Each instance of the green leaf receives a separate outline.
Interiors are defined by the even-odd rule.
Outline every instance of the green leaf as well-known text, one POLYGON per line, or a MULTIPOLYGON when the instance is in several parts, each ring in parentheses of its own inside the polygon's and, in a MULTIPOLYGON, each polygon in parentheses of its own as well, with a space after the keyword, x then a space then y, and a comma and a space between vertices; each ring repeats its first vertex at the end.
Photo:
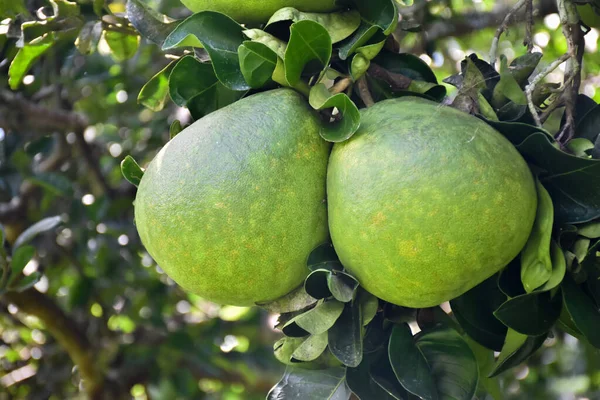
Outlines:
POLYGON ((114 31, 105 31, 103 35, 106 42, 111 50, 111 56, 115 61, 120 62, 128 59, 134 56, 138 49, 140 41, 140 36, 114 31))
POLYGON ((529 77, 533 72, 539 63, 543 55, 541 52, 535 52, 531 53, 526 53, 526 54, 516 58, 511 62, 508 69, 516 82, 520 85, 526 84, 529 77))
POLYGON ((307 261, 307 267, 312 271, 322 268, 329 269, 328 266, 336 265, 336 269, 343 269, 333 246, 331 243, 327 242, 320 245, 313 249, 309 255, 307 261))
POLYGON ((284 337, 276 342, 273 347, 275 356, 277 360, 284 364, 289 365, 293 365, 292 355, 301 344, 305 341, 305 337, 284 337))
POLYGON ((398 400, 404 400, 408 398, 409 394, 400 383, 393 371, 387 352, 383 351, 379 359, 373 363, 370 371, 372 380, 392 398, 398 400))
POLYGON ((554 210, 551 197, 542 184, 536 179, 537 196, 538 200, 536 216, 533 227, 528 240, 521 253, 521 279, 526 292, 529 293, 546 283, 552 274, 552 262, 550 252, 551 238, 554 219, 554 210))
POLYGON ((178 134, 183 130, 183 128, 180 121, 176 119, 177 120, 174 120, 170 126, 169 132, 170 140, 171 140, 178 134))
POLYGON ((250 41, 244 41, 238 50, 241 71, 246 81, 253 88, 260 88, 270 80, 277 63, 277 55, 268 47, 262 43, 250 41))
POLYGON ((543 344, 547 336, 547 334, 531 337, 519 333, 509 328, 508 330, 504 345, 501 352, 496 361, 494 368, 487 377, 493 377, 520 364, 539 349, 543 344))
POLYGON ((594 302, 575 282, 568 274, 564 279, 561 286, 563 295, 564 304, 570 318, 577 328, 594 347, 600 348, 600 335, 597 334, 600 332, 600 312, 594 302))
POLYGON ((331 293, 335 299, 341 302, 349 302, 353 300, 355 292, 359 285, 358 281, 353 277, 345 272, 332 270, 330 274, 327 277, 327 284, 331 293))
POLYGON ((23 270, 27 264, 33 257, 35 253, 35 249, 33 246, 27 245, 15 249, 12 255, 11 266, 11 272, 10 277, 8 281, 8 286, 12 286, 12 285, 17 279, 21 274, 23 270))
POLYGON ((314 109, 321 110, 335 107, 342 116, 342 120, 331 123, 323 123, 320 130, 320 134, 323 139, 332 142, 341 142, 350 138, 358 129, 360 125, 360 113, 354 103, 346 94, 342 93, 331 95, 324 84, 320 83, 311 88, 309 96, 309 103, 314 109))
POLYGON ((240 68, 240 63, 237 52, 239 47, 246 40, 243 32, 244 28, 226 15, 211 11, 203 11, 190 16, 177 26, 164 42, 163 51, 180 46, 188 36, 196 37, 209 54, 215 74, 221 83, 226 87, 232 90, 239 91, 247 90, 251 88, 245 80, 240 68))
POLYGON ((31 288, 41 279, 42 275, 39 271, 37 271, 24 277, 10 287, 10 289, 19 292, 21 292, 31 288))
POLYGON ((536 126, 519 122, 499 121, 495 121, 488 119, 482 118, 490 125, 506 137, 509 141, 515 145, 521 144, 528 137, 536 133, 544 133, 549 139, 553 137, 551 134, 543 129, 536 126))
POLYGON ((587 238, 592 239, 600 238, 600 222, 596 221, 595 221, 577 226, 577 234, 583 236, 587 238))
POLYGON ((75 45, 81 54, 88 55, 94 52, 101 35, 102 31, 102 27, 101 22, 93 21, 89 21, 81 29, 75 42, 75 45))
POLYGON ((151 78, 142 88, 138 96, 137 101, 138 103, 143 105, 151 110, 156 112, 163 109, 169 94, 169 77, 177 62, 173 61, 151 78))
POLYGON ((274 313, 287 313, 301 310, 316 303, 317 299, 313 298, 304 290, 304 286, 301 286, 291 292, 269 303, 257 303, 256 305, 267 310, 268 311, 274 313))
POLYGON ((519 84, 516 80, 508 66, 507 60, 505 56, 501 55, 500 59, 501 63, 500 70, 500 79, 497 85, 494 87, 492 99, 492 103, 495 107, 499 108, 506 102, 505 98, 510 100, 515 103, 521 105, 527 104, 527 100, 524 92, 519 84))
POLYGON ((554 146, 550 139, 544 133, 536 133, 531 135, 516 147, 525 157, 528 161, 545 171, 539 175, 540 181, 548 191, 553 200, 555 212, 555 219, 559 222, 565 224, 581 223, 590 221, 600 216, 600 160, 585 159, 573 156, 563 152, 554 146))
POLYGON ((396 398, 392 396, 373 380, 370 373, 371 368, 378 360, 384 352, 383 349, 377 352, 373 352, 369 353, 365 351, 363 361, 355 368, 346 367, 346 382, 353 393, 361 400, 392 400, 396 398))
POLYGON ((13 245, 13 249, 16 249, 29 242, 36 236, 52 229, 59 225, 62 221, 62 217, 58 216, 44 218, 29 227, 18 236, 13 245))
POLYGON ((317 22, 325 28, 330 35, 332 43, 336 43, 348 37, 359 27, 361 20, 360 14, 355 10, 327 13, 310 13, 302 12, 292 7, 283 7, 273 14, 267 23, 265 28, 269 30, 268 28, 279 22, 288 21, 296 22, 306 20, 317 22))
POLYGON ((573 138, 568 142, 566 146, 568 150, 576 156, 579 157, 589 158, 591 156, 586 152, 594 148, 594 143, 587 139, 583 138, 573 138))
POLYGON ((549 291, 541 292, 537 291, 509 299, 496 310, 494 314, 500 321, 508 327, 522 334, 530 336, 537 336, 542 335, 548 332, 559 318, 562 307, 562 297, 559 295, 554 295, 549 291))
POLYGON ((566 271, 566 261, 565 256, 562 250, 558 244, 552 239, 551 247, 552 272, 548 281, 539 289, 543 291, 548 291, 553 289, 560 285, 565 275, 566 271))
POLYGON ((341 314, 335 323, 328 331, 328 342, 330 351, 340 362, 349 367, 356 367, 361 363, 363 355, 363 345, 361 307, 356 301, 350 303, 346 303, 341 314))
POLYGON ((494 275, 472 289, 460 296, 450 301, 450 304, 454 315, 461 326, 469 336, 482 345, 493 350, 500 351, 503 345, 507 330, 507 327, 496 318, 493 313, 507 298, 505 294, 501 292, 497 285, 498 275, 494 275))
POLYGON ((248 30, 244 30, 243 33, 254 42, 263 44, 272 50, 280 59, 284 60, 287 43, 268 33, 259 29, 250 29, 248 30))
POLYGON ((121 172, 125 179, 132 184, 137 187, 140 183, 144 173, 142 169, 133 158, 132 156, 128 155, 123 160, 121 163, 121 172))
POLYGON ((360 54, 355 54, 351 62, 350 73, 353 81, 356 81, 365 74, 370 66, 370 62, 367 58, 360 54))
POLYGON ((376 315, 378 311, 379 306, 379 302, 378 298, 365 290, 359 288, 356 302, 357 301, 361 309, 362 324, 365 326, 369 324, 373 320, 376 315))
POLYGON ((493 369, 495 360, 493 351, 486 348, 468 337, 463 337, 473 352, 477 361, 479 373, 479 384, 477 396, 476 398, 485 398, 485 394, 481 393, 483 388, 495 400, 503 400, 504 398, 503 392, 498 379, 490 378, 488 376, 493 369))
POLYGON ((398 10, 394 0, 352 0, 362 19, 372 25, 378 26, 387 35, 391 34, 394 30, 398 21, 398 10))
POLYGON ((199 62, 194 56, 185 56, 178 61, 171 73, 169 77, 169 93, 172 99, 177 105, 188 107, 193 117, 198 119, 216 110, 232 103, 237 100, 246 93, 232 90, 222 84, 215 74, 211 65, 199 62))
POLYGON ((93 0, 93 10, 95 14, 101 17, 103 13, 104 5, 105 7, 105 0, 93 0))
POLYGON ((327 331, 317 335, 311 335, 298 346, 294 351, 292 355, 293 359, 301 361, 312 361, 318 358, 325 350, 327 348, 328 342, 327 331))
POLYGON ((168 36, 173 30, 177 26, 178 22, 171 19, 165 15, 161 14, 149 7, 140 0, 128 0, 126 6, 126 14, 129 21, 142 36, 161 46, 168 36))
POLYGON ((12 18, 18 15, 29 16, 30 14, 25 5, 24 0, 0 0, 0 15, 3 18, 12 18))
MULTIPOLYGON (((319 66, 319 72, 324 72, 329 63, 332 49, 331 39, 326 29, 318 23, 308 20, 296 22, 290 27, 290 39, 287 46, 284 57, 285 79, 290 85, 294 85, 300 81, 302 73, 309 62, 316 61, 319 66)), ((310 74, 315 71, 309 71, 310 74)))
POLYGON ((287 326, 295 323, 297 326, 314 335, 323 333, 330 329, 338 319, 344 310, 344 304, 334 300, 322 302, 312 309, 294 318, 286 324, 282 330, 285 330, 287 326))
POLYGON ((44 188, 48 192, 58 196, 71 196, 73 193, 73 184, 65 175, 54 172, 41 172, 27 178, 27 181, 44 188))
POLYGON ((355 53, 357 49, 363 46, 368 43, 370 39, 374 37, 376 33, 381 32, 380 28, 367 22, 362 21, 360 25, 356 31, 349 37, 339 44, 339 56, 341 60, 345 60, 351 55, 355 53))
POLYGON ((438 395, 433 375, 429 365, 423 354, 413 340, 413 336, 410 327, 405 323, 394 326, 390 337, 388 352, 390 363, 398 380, 405 389, 425 400, 434 400, 438 399, 438 395))
MULTIPOLYGON (((304 287, 307 293, 311 296, 317 299, 321 299, 326 298, 332 296, 328 283, 329 277, 333 268, 329 268, 329 264, 324 264, 319 264, 320 268, 316 269, 309 274, 305 280, 304 287)), ((332 267, 336 267, 337 269, 338 263, 332 263, 332 267)))
POLYGON ((24 47, 19 50, 12 61, 8 72, 9 78, 8 82, 11 89, 14 90, 18 89, 21 83, 23 78, 38 58, 40 57, 53 46, 56 42, 54 34, 49 33, 24 45, 24 47))
POLYGON ((285 372, 283 377, 270 391, 267 396, 267 400, 306 399, 349 400, 351 393, 345 382, 345 369, 339 367, 320 370, 311 370, 294 367, 288 367, 285 372))

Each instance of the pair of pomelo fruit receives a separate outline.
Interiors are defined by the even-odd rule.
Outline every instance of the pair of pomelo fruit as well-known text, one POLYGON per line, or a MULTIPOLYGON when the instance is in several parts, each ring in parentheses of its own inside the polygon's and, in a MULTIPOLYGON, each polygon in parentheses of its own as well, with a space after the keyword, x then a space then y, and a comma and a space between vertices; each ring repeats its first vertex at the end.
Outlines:
POLYGON ((362 112, 360 130, 350 139, 332 146, 318 136, 322 122, 303 97, 290 89, 278 89, 251 96, 210 114, 191 125, 169 142, 149 165, 140 184, 135 205, 136 224, 144 245, 164 271, 185 289, 221 304, 249 305, 271 301, 301 285, 308 272, 305 261, 311 250, 330 238, 345 268, 358 279, 364 288, 384 300, 407 307, 432 307, 462 294, 501 269, 519 253, 529 236, 536 212, 537 198, 532 173, 515 148, 497 131, 473 116, 420 98, 410 97, 382 101, 362 112))

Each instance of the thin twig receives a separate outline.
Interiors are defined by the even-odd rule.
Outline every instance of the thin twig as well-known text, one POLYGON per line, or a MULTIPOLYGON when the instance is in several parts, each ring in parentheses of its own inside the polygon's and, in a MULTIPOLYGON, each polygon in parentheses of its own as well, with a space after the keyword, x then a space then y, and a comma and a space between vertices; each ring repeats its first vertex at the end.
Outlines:
POLYGON ((531 53, 534 47, 532 38, 533 18, 533 0, 528 0, 526 3, 525 13, 526 17, 525 30, 525 38, 523 43, 526 47, 528 53, 531 53))
POLYGON ((533 93, 535 86, 539 83, 549 74, 553 71, 560 65, 569 59, 570 55, 566 53, 556 60, 551 63, 533 78, 530 83, 526 86, 525 92, 529 109, 538 127, 542 127, 542 123, 539 116, 535 105, 533 102, 533 93))
POLYGON ((333 85, 330 91, 333 94, 337 94, 343 92, 349 87, 352 82, 351 78, 347 77, 345 77, 337 82, 333 85))
POLYGON ((374 105, 376 103, 375 102, 371 94, 365 77, 363 75, 357 82, 357 84, 359 95, 366 107, 370 107, 374 105))
POLYGON ((494 37, 492 41, 489 58, 490 59, 490 63, 494 68, 496 61, 497 57, 498 45, 500 37, 504 31, 508 28, 509 23, 511 19, 526 3, 532 0, 519 0, 506 14, 501 24, 497 29, 494 37))
POLYGON ((404 75, 397 73, 391 72, 384 68, 372 62, 368 70, 369 75, 375 78, 380 79, 384 81, 389 84, 391 89, 396 91, 401 90, 407 90, 412 82, 412 79, 404 75))

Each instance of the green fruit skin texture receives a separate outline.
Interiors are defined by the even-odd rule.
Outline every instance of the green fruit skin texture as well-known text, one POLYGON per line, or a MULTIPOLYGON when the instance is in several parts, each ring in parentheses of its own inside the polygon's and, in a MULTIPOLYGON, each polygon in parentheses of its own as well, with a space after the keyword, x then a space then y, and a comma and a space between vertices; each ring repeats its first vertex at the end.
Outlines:
POLYGON ((207 11, 216 11, 227 15, 239 23, 248 23, 255 24, 266 23, 273 14, 278 10, 285 7, 292 7, 304 12, 319 12, 324 13, 334 11, 339 8, 336 4, 336 0, 245 0, 241 1, 233 0, 182 0, 182 3, 189 9, 194 12, 207 11))
POLYGON ((319 119, 301 96, 290 89, 280 89, 251 96, 210 114, 183 130, 165 146, 148 166, 140 183, 135 203, 135 220, 140 237, 147 250, 169 277, 185 289, 216 303, 243 306, 274 300, 299 286, 307 274, 306 259, 311 250, 328 239, 325 181, 327 164, 331 146, 319 137, 319 119))
POLYGON ((537 199, 533 177, 526 163, 514 147, 499 133, 480 120, 457 110, 415 97, 404 97, 380 102, 362 112, 361 127, 350 140, 335 145, 330 160, 327 182, 329 223, 333 244, 343 264, 367 290, 386 301, 402 306, 418 308, 434 306, 463 294, 507 265, 525 245, 535 218, 537 199))

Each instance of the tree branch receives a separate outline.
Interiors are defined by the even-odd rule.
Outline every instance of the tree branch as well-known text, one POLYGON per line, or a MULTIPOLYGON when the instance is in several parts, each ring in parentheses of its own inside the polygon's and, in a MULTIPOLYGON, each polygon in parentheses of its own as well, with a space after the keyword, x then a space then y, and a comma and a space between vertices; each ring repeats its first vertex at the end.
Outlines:
POLYGON ((21 311, 39 318, 47 330, 67 352, 75 365, 77 365, 83 379, 86 392, 91 399, 100 399, 103 392, 104 378, 96 362, 96 358, 89 340, 72 319, 68 317, 52 299, 34 289, 30 289, 23 292, 7 292, 4 296, 5 300, 15 305, 21 311))

